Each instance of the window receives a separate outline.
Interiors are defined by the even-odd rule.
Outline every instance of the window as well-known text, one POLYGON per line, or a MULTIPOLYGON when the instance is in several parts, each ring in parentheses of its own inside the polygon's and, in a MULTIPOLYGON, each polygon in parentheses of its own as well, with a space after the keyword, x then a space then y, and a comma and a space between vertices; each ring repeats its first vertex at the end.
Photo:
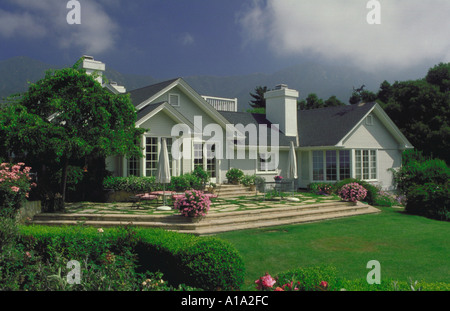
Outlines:
POLYGON ((194 169, 199 166, 202 168, 203 168, 203 143, 194 143, 193 147, 194 151, 194 169))
POLYGON ((351 173, 350 154, 350 150, 328 150, 324 151, 320 150, 321 151, 313 151, 312 155, 313 165, 313 173, 312 171, 314 181, 335 181, 350 178, 351 173))
POLYGON ((326 180, 329 181, 333 181, 337 180, 337 164, 336 151, 332 150, 330 151, 326 151, 326 180))
POLYGON ((373 124, 373 117, 374 116, 370 115, 366 117, 366 125, 372 126, 373 124))
POLYGON ((211 178, 215 178, 216 176, 216 165, 215 148, 216 148, 215 144, 211 144, 207 146, 207 168, 206 170, 209 174, 211 178))
POLYGON ((340 150, 339 153, 339 179, 341 180, 346 179, 351 177, 350 162, 350 151, 348 150, 340 150))
POLYGON ((156 137, 147 137, 146 140, 146 176, 156 176, 157 171, 158 157, 158 138, 156 137))
POLYGON ((266 153, 262 154, 258 154, 258 170, 261 172, 272 172, 276 170, 276 168, 274 164, 275 162, 273 158, 276 155, 273 153, 266 153))
POLYGON ((358 179, 370 180, 371 179, 377 179, 377 161, 376 150, 355 150, 355 177, 358 179))
POLYGON ((129 159, 128 160, 128 176, 139 176, 140 170, 140 163, 139 158, 133 157, 129 159))
MULTIPOLYGON (((157 137, 147 137, 146 140, 145 154, 146 156, 146 176, 156 176, 159 158, 159 151, 161 148, 161 139, 157 137)), ((172 138, 166 138, 166 144, 169 157, 169 163, 170 171, 172 168, 172 155, 171 151, 172 143, 172 138)))
POLYGON ((313 151, 313 180, 324 180, 324 166, 323 155, 323 151, 313 151))
POLYGON ((177 94, 169 94, 169 104, 173 106, 180 106, 180 96, 177 94))

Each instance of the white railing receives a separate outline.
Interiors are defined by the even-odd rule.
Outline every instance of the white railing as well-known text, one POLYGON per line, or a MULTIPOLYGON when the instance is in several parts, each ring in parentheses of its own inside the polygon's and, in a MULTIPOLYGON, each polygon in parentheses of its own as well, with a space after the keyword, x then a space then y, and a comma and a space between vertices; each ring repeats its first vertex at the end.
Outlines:
POLYGON ((228 98, 224 98, 208 96, 202 96, 207 102, 213 106, 216 110, 221 111, 232 111, 237 112, 237 98, 232 99, 228 98))

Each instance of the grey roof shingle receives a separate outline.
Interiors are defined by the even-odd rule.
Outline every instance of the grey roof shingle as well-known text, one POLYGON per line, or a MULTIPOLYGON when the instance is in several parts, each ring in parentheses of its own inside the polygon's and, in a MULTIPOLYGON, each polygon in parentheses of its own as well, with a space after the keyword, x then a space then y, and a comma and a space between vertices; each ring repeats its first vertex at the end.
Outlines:
POLYGON ((141 88, 133 90, 129 92, 130 96, 130 98, 134 106, 136 106, 153 96, 179 79, 180 78, 176 78, 151 85, 141 88))
POLYGON ((332 107, 298 111, 298 125, 299 143, 301 147, 326 146, 334 146, 352 130, 361 120, 376 104, 375 102, 362 104, 332 107))
MULTIPOLYGON (((263 124, 267 124, 267 142, 270 146, 271 142, 271 135, 270 126, 273 124, 267 119, 265 114, 260 114, 244 112, 237 112, 219 111, 220 114, 227 119, 230 123, 234 125, 241 124, 245 126, 249 124, 256 124, 258 131, 259 129, 258 125, 263 124)), ((295 143, 296 137, 288 137, 283 133, 279 130, 279 146, 289 146, 291 140, 295 143)), ((246 143, 248 144, 248 139, 246 143)))

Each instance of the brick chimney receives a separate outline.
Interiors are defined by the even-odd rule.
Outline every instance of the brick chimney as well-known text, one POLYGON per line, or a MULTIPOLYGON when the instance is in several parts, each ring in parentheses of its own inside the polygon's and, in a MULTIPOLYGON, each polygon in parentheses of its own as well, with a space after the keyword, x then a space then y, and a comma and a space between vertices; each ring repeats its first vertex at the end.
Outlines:
POLYGON ((299 95, 298 91, 290 89, 284 83, 276 86, 274 90, 269 91, 264 94, 266 101, 266 117, 272 124, 279 124, 279 129, 287 136, 298 136, 297 109, 297 100, 299 95))

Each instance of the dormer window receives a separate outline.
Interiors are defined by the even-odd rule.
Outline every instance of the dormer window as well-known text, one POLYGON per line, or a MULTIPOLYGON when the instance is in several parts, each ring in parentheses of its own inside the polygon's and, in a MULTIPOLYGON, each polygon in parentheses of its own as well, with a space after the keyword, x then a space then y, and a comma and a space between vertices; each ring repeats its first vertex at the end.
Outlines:
POLYGON ((173 106, 177 106, 176 107, 180 106, 180 98, 179 94, 169 94, 169 104, 173 106))

